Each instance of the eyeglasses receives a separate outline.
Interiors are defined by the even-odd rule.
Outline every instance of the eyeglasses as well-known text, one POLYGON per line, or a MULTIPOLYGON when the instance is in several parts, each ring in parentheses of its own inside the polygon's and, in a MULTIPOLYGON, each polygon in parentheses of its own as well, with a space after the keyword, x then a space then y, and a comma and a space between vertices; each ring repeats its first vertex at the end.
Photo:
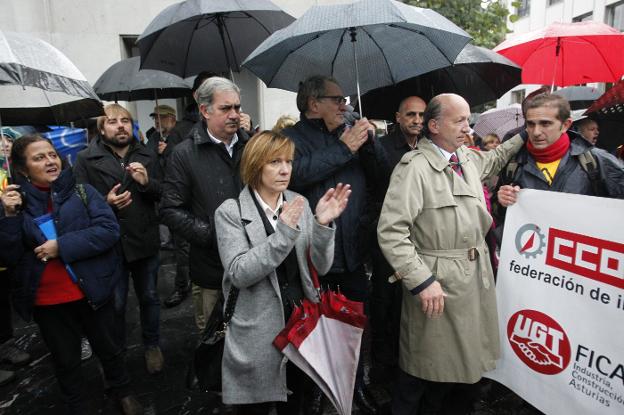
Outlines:
POLYGON ((318 96, 317 99, 329 99, 333 101, 336 105, 346 104, 347 100, 345 97, 341 96, 318 96))

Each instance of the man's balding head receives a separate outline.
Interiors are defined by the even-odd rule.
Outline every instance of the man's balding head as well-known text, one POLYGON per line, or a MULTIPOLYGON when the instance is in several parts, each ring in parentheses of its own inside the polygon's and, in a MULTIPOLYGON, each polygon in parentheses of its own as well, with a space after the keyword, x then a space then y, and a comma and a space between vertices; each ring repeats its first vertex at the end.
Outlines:
POLYGON ((470 113, 470 108, 465 99, 458 95, 454 94, 441 94, 431 99, 425 111, 424 118, 424 123, 427 135, 437 146, 449 152, 454 152, 463 145, 465 135, 470 131, 469 121, 470 113))
POLYGON ((413 144, 420 136, 423 130, 423 118, 426 105, 424 100, 417 96, 411 96, 402 100, 395 115, 398 124, 404 136, 409 143, 413 144))

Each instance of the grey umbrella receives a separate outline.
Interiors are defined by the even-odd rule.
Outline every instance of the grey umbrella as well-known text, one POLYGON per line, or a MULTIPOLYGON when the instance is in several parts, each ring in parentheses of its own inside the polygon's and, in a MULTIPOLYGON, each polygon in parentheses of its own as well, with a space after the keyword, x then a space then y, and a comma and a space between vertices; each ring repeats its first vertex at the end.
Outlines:
POLYGON ((185 78, 195 75, 202 71, 211 71, 217 73, 240 71, 240 62, 273 32, 290 24, 295 19, 268 0, 188 0, 167 7, 153 19, 138 39, 141 59, 141 68, 166 71, 185 78))
POLYGON ((441 93, 455 93, 464 97, 471 106, 482 104, 499 98, 513 87, 521 83, 521 68, 517 65, 501 55, 488 49, 468 44, 460 53, 452 65, 405 80, 395 85, 385 87, 371 91, 362 97, 363 106, 367 109, 367 117, 392 120, 401 101, 408 96, 416 95, 428 102, 432 97, 441 93))
POLYGON ((190 95, 190 86, 181 78, 170 73, 154 70, 140 70, 140 57, 134 57, 119 61, 111 66, 98 78, 93 87, 98 96, 104 100, 117 101, 153 100, 160 98, 176 98, 190 95))
POLYGON ((471 38, 467 33, 439 14, 429 9, 418 8, 391 0, 363 0, 355 3, 312 7, 294 23, 270 36, 242 64, 265 82, 268 86, 297 92, 299 82, 309 76, 318 74, 334 76, 347 95, 359 94, 380 87, 395 84, 405 79, 452 64, 459 53, 471 38))
MULTIPOLYGON (((10 125, 36 124, 58 124, 103 114, 102 104, 84 77, 68 58, 51 45, 37 38, 22 34, 0 31, 0 129, 3 123, 10 125)), ((11 178, 10 166, 6 171, 11 178)))
POLYGON ((554 94, 560 95, 568 100, 572 110, 576 110, 589 108, 603 93, 594 87, 582 86, 570 86, 572 87, 567 87, 554 91, 554 94))
POLYGON ((48 43, 40 39, 24 34, 0 31, 0 119, 6 124, 12 125, 29 124, 58 124, 102 114, 102 105, 97 96, 83 75, 65 55, 48 43))

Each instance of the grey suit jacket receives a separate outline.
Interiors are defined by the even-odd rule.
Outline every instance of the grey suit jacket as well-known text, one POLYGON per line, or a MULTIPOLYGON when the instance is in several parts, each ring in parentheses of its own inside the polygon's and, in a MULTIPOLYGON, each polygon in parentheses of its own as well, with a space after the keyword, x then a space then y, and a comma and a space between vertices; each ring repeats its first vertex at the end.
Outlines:
MULTIPOLYGON (((286 401, 287 395, 285 368, 286 359, 272 344, 275 337, 286 326, 276 269, 295 246, 304 296, 314 302, 318 302, 318 294, 313 286, 307 263, 307 253, 310 249, 311 260, 320 275, 327 273, 333 261, 335 229, 318 224, 307 202, 296 229, 291 228, 280 220, 277 225, 275 233, 267 237, 262 220, 252 198, 249 187, 245 187, 239 196, 240 208, 234 199, 227 200, 215 211, 215 222, 219 252, 224 267, 223 292, 227 295, 232 284, 240 290, 235 310, 226 335, 222 367, 223 402, 227 404, 241 404, 271 401, 286 401)), ((293 200, 298 194, 287 190, 284 194, 286 200, 293 200)))

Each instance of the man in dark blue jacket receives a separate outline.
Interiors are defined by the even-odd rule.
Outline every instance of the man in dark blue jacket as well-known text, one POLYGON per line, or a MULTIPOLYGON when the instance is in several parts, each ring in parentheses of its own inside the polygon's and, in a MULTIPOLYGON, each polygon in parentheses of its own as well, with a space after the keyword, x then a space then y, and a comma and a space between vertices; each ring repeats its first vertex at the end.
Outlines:
MULTIPOLYGON (((368 131, 375 128, 365 119, 357 120, 352 127, 345 124, 346 99, 336 80, 330 77, 312 76, 301 83, 297 97, 297 106, 300 111, 300 122, 282 131, 296 143, 291 183, 291 188, 307 197, 311 206, 315 206, 326 190, 340 183, 351 184, 352 192, 347 208, 336 221, 335 250, 334 261, 329 273, 320 279, 322 284, 337 288, 352 300, 365 301, 368 296, 368 279, 365 272, 364 263, 367 244, 365 234, 370 218, 367 187, 367 168, 371 172, 376 166, 365 166, 363 159, 375 161, 375 157, 363 157, 362 152, 375 153, 377 145, 369 138, 368 131)), ((378 413, 375 402, 365 391, 360 369, 356 383, 355 401, 363 413, 378 413)))
POLYGON ((516 202, 518 191, 522 188, 617 198, 624 198, 624 167, 620 161, 604 150, 594 147, 578 134, 568 129, 572 123, 569 104, 566 99, 555 94, 541 94, 528 101, 525 107, 525 116, 528 141, 506 168, 502 171, 499 190, 497 195, 499 203, 505 208, 516 202))

